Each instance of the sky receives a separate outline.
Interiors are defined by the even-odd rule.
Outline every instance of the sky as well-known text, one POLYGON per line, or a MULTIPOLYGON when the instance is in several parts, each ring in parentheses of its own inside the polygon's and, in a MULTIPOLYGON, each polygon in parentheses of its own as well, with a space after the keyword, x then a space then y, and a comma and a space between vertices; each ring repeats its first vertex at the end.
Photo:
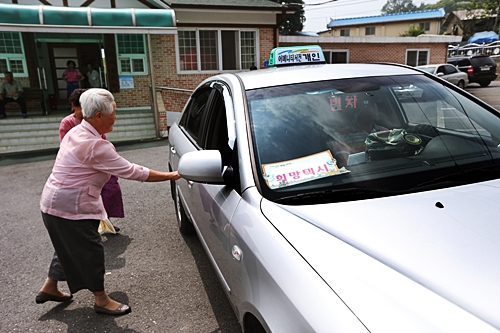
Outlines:
MULTIPOLYGON (((387 3, 387 0, 340 0, 320 5, 310 5, 313 4, 319 4, 327 2, 329 0, 304 0, 305 6, 304 5, 306 20, 303 31, 311 31, 315 32, 327 30, 326 26, 330 21, 332 19, 338 18, 355 17, 381 15, 380 9, 387 3)), ((427 4, 434 4, 438 2, 438 0, 426 0, 422 1, 418 0, 413 0, 413 2, 417 7, 423 2, 427 4)))

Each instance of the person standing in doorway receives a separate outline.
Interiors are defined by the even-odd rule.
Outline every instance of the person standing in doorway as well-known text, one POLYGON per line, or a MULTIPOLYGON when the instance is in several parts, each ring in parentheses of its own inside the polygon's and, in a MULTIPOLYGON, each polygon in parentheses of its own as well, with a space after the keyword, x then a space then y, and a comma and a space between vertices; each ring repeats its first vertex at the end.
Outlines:
POLYGON ((101 85, 100 76, 99 72, 94 69, 92 63, 88 63, 87 66, 87 78, 91 89, 92 88, 101 88, 101 85))
POLYGON ((66 64, 67 64, 68 69, 66 69, 63 73, 62 77, 67 83, 67 94, 68 98, 75 89, 80 88, 80 82, 86 78, 76 69, 76 63, 72 60, 68 60, 66 64))
POLYGON ((12 72, 9 71, 5 73, 5 81, 1 83, 0 90, 0 119, 6 118, 5 107, 6 104, 14 102, 20 105, 23 118, 27 117, 26 105, 25 100, 22 95, 23 93, 23 89, 21 83, 15 80, 14 80, 12 72))

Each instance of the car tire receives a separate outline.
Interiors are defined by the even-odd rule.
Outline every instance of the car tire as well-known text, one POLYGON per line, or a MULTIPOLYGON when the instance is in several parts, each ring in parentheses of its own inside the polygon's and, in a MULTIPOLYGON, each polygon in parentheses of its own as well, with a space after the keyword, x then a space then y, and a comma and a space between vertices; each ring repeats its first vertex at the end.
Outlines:
POLYGON ((176 186, 174 195, 175 199, 175 206, 176 216, 178 224, 179 229, 182 234, 193 234, 195 231, 193 224, 190 222, 188 218, 184 208, 180 197, 178 188, 176 186))
POLYGON ((486 87, 490 85, 491 81, 482 81, 484 82, 479 82, 480 86, 482 87, 486 87))
POLYGON ((459 88, 464 89, 465 87, 465 82, 462 80, 460 80, 457 85, 459 88))

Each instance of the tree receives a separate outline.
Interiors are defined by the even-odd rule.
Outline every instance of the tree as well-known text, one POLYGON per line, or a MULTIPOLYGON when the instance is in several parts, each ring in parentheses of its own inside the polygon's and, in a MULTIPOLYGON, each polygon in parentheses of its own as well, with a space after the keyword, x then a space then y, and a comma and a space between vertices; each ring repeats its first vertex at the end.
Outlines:
POLYGON ((468 8, 469 4, 470 1, 466 0, 441 0, 434 4, 427 4, 423 6, 425 11, 426 10, 437 9, 444 8, 446 14, 448 14, 452 12, 453 11, 460 10, 464 10, 468 8))
POLYGON ((413 4, 412 0, 388 0, 386 4, 382 7, 381 12, 384 14, 391 14, 407 12, 416 11, 420 8, 413 4))
POLYGON ((292 34, 303 29, 303 25, 305 21, 305 12, 303 8, 304 0, 272 0, 273 2, 280 3, 284 3, 290 8, 297 8, 296 12, 293 14, 280 15, 279 24, 279 30, 280 34, 288 35, 292 34))
POLYGON ((402 34, 399 35, 402 37, 407 37, 407 36, 411 37, 415 37, 425 33, 424 27, 416 26, 412 24, 409 29, 410 30, 406 31, 402 34))
POLYGON ((471 0, 468 7, 468 11, 472 13, 478 13, 478 15, 474 17, 475 21, 475 26, 481 30, 497 30, 499 0, 471 0))

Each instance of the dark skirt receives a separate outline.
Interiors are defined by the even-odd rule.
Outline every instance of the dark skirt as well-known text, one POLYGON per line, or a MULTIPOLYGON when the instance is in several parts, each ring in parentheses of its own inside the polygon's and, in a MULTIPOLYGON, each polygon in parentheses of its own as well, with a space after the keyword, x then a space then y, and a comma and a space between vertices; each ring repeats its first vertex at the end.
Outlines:
POLYGON ((118 182, 118 177, 112 175, 109 180, 103 187, 101 193, 102 200, 107 214, 109 218, 113 217, 118 218, 124 218, 124 211, 122 198, 122 194, 120 186, 118 182))
POLYGON ((57 281, 66 281, 70 291, 73 294, 82 289, 87 289, 93 292, 104 290, 105 258, 100 234, 98 232, 99 220, 70 220, 48 214, 42 212, 42 217, 56 253, 53 258, 50 266, 48 276, 57 281))

